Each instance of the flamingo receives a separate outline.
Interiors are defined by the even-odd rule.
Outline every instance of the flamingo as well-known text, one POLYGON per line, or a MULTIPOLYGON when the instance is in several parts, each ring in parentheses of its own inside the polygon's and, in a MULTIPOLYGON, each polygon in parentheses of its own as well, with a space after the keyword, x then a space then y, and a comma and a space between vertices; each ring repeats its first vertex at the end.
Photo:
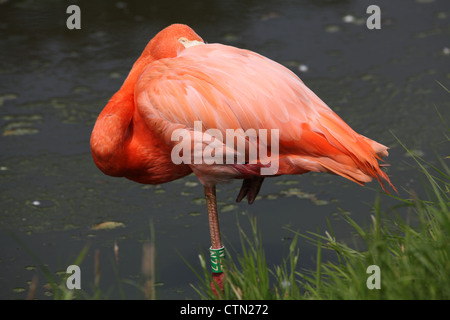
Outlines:
MULTIPOLYGON (((216 185, 236 179, 244 179, 236 202, 247 198, 248 203, 253 203, 266 177, 322 172, 338 175, 362 185, 376 178, 385 191, 382 179, 395 189, 378 161, 388 155, 387 147, 357 133, 337 115, 292 72, 280 64, 254 52, 221 44, 206 44, 200 36, 187 25, 173 24, 162 30, 151 39, 129 73, 122 86, 112 97, 99 115, 92 132, 90 143, 93 159, 98 168, 107 175, 126 178, 142 184, 161 184, 185 177, 193 172, 204 187, 210 228, 213 281, 223 290, 223 271, 220 266, 223 252, 216 201, 216 185), (209 141, 215 143, 215 155, 237 159, 239 151, 237 146, 224 142, 227 128, 235 130, 237 139, 244 142, 244 153, 249 151, 252 144, 265 140, 259 147, 273 147, 277 143, 277 150, 272 150, 264 157, 258 153, 256 157, 245 156, 243 162, 211 163, 190 161, 176 162, 173 158, 173 149, 181 144, 186 147, 200 143, 200 151, 205 153, 209 141), (276 171, 266 174, 262 171, 268 167, 268 159, 277 163, 276 171), (263 140, 262 130, 276 131, 277 135, 263 140), (256 133, 256 141, 241 133, 251 129, 256 133), (173 134, 181 131, 185 134, 174 139, 173 134), (200 129, 193 128, 196 123, 200 124, 200 129), (199 132, 201 139, 195 138, 199 132)), ((182 152, 185 159, 193 159, 186 151, 182 152)))

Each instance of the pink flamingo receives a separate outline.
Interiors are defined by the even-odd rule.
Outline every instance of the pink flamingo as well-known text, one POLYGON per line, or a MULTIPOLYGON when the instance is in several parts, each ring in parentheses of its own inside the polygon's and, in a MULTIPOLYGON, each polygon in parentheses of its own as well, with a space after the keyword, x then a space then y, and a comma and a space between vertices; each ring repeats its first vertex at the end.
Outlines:
MULTIPOLYGON (((270 176, 301 174, 311 171, 337 174, 362 185, 376 178, 383 188, 382 179, 386 181, 395 189, 387 176, 380 168, 378 160, 388 155, 387 147, 355 132, 319 98, 292 72, 283 66, 254 52, 220 44, 206 44, 190 27, 180 24, 174 24, 160 31, 148 44, 134 65, 119 91, 115 93, 97 119, 91 138, 91 149, 94 161, 100 170, 109 176, 124 177, 143 184, 160 184, 184 177, 194 172, 203 185, 207 203, 210 230, 214 281, 223 289, 223 275, 220 264, 223 247, 220 234, 216 202, 216 184, 234 179, 243 179, 243 184, 237 198, 238 202, 247 197, 249 204, 255 200, 265 177, 270 176), (277 143, 277 150, 263 159, 259 153, 253 159, 248 155, 239 163, 174 162, 172 152, 181 139, 173 139, 173 134, 179 129, 185 131, 183 142, 186 147, 193 146, 199 142, 195 137, 196 133, 218 143, 223 149, 215 149, 216 155, 222 152, 223 160, 228 156, 236 160, 240 150, 220 140, 219 132, 225 137, 227 128, 242 132, 253 129, 257 136, 253 144, 265 140, 262 146, 273 147, 277 143), (262 170, 268 167, 267 157, 278 164, 274 173, 264 174, 262 170), (260 133, 261 129, 275 131, 277 135, 264 140, 260 133), (200 131, 193 129, 196 121, 201 124, 200 131), (216 130, 216 135, 206 134, 210 128, 216 130)), ((249 152, 252 141, 248 136, 240 134, 240 138, 245 144, 244 151, 249 152)), ((202 153, 208 146, 204 140, 200 140, 202 153)), ((193 159, 190 155, 183 154, 184 159, 193 159)))

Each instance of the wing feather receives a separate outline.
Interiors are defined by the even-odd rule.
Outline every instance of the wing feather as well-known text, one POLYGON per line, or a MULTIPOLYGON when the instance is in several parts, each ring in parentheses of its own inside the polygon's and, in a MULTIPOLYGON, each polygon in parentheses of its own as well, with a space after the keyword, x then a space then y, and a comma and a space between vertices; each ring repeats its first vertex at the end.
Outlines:
POLYGON ((181 52, 176 58, 159 60, 151 64, 142 74, 136 85, 135 94, 137 110, 150 126, 156 125, 165 129, 165 142, 171 144, 170 132, 181 127, 193 130, 195 121, 202 121, 203 130, 218 129, 225 135, 226 129, 255 129, 279 129, 280 156, 293 158, 287 162, 286 172, 291 172, 296 164, 298 173, 306 172, 305 167, 301 167, 302 162, 310 170, 336 173, 361 183, 369 181, 372 177, 389 179, 379 168, 377 160, 378 156, 387 154, 386 147, 356 133, 301 81, 293 72, 273 61, 253 52, 219 44, 210 44, 190 47, 181 52))

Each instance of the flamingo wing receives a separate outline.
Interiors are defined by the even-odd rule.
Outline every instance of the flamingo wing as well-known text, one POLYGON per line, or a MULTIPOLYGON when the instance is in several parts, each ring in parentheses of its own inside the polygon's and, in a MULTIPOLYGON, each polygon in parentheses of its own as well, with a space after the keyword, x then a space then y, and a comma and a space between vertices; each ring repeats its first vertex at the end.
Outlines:
MULTIPOLYGON (((213 129, 219 130, 225 137, 226 129, 254 129, 257 133, 261 129, 279 129, 279 141, 280 166, 277 174, 296 174, 311 171, 320 171, 338 174, 358 183, 362 184, 375 178, 381 183, 380 177, 390 182, 386 174, 379 169, 378 159, 387 155, 387 147, 360 135, 353 130, 340 118, 292 72, 276 62, 250 51, 220 44, 208 44, 190 47, 182 51, 176 58, 162 59, 150 64, 140 76, 135 88, 135 98, 136 110, 145 121, 148 127, 158 131, 162 139, 169 145, 174 144, 170 136, 175 130, 181 128, 193 130, 195 121, 201 121, 202 130, 213 129)), ((197 175, 203 176, 221 173, 232 175, 245 172, 245 166, 219 166, 215 172, 212 166, 200 166, 192 166, 197 175)), ((237 151, 227 148, 225 153, 237 151)), ((250 170, 253 175, 259 173, 250 170)))

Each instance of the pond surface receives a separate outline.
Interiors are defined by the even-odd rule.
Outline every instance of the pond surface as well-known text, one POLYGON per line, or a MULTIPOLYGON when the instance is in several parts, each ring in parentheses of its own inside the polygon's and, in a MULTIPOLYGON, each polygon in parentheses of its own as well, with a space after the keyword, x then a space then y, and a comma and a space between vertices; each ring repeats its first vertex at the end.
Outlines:
MULTIPOLYGON (((38 265, 42 263, 54 274, 66 270, 86 245, 90 248, 81 265, 83 289, 90 295, 94 281, 94 255, 98 251, 101 271, 100 288, 110 298, 120 298, 119 278, 128 281, 122 285, 124 298, 143 298, 142 293, 129 282, 140 283, 143 242, 151 238, 151 223, 155 230, 158 299, 196 299, 197 295, 190 285, 199 281, 183 260, 199 268, 198 253, 207 251, 210 241, 203 189, 193 175, 161 186, 147 186, 103 175, 93 163, 89 147, 90 134, 96 118, 109 99, 120 87, 133 63, 152 36, 171 23, 179 22, 188 24, 209 43, 219 42, 255 51, 283 64, 298 74, 308 86, 357 131, 391 147, 388 172, 403 197, 408 189, 421 193, 422 179, 394 135, 433 164, 438 156, 448 155, 444 141, 444 126, 435 108, 450 125, 450 98, 438 82, 450 88, 450 2, 446 0, 386 1, 335 0, 263 1, 213 1, 197 2, 175 1, 74 1, 81 9, 81 30, 67 30, 66 4, 60 1, 0 1, 0 299, 25 299, 33 275, 39 275, 35 299, 52 299, 46 280, 38 265), (371 3, 381 7, 381 30, 369 30, 366 26, 367 8, 371 3), (112 230, 93 228, 104 222, 116 222, 112 230), (115 244, 118 249, 118 263, 114 252, 115 244)), ((256 202, 252 206, 233 202, 241 185, 238 181, 218 188, 221 230, 228 248, 239 248, 238 223, 249 231, 249 217, 256 217, 263 239, 269 265, 280 264, 289 247, 292 231, 325 233, 330 222, 338 239, 351 241, 351 230, 337 215, 340 209, 350 212, 354 219, 364 225, 370 220, 371 206, 380 188, 375 182, 363 187, 339 177, 323 174, 307 174, 302 176, 267 179, 256 202)), ((315 268, 315 248, 305 241, 300 241, 300 269, 315 268)), ((387 209, 393 200, 381 193, 382 206, 387 209)), ((334 259, 333 254, 324 252, 325 259, 334 259)))

